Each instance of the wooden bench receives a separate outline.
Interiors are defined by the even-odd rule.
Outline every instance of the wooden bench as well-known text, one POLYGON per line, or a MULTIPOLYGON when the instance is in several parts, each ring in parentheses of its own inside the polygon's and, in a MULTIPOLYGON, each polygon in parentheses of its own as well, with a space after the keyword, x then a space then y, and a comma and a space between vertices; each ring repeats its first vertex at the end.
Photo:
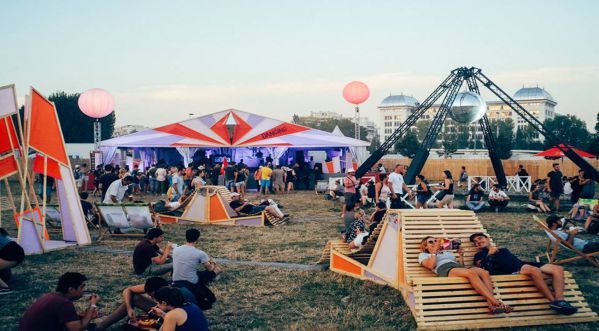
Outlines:
POLYGON ((455 277, 440 278, 418 263, 420 241, 427 236, 461 239, 466 264, 471 265, 476 249, 469 241, 470 234, 481 232, 488 234, 474 213, 470 211, 430 209, 432 210, 390 210, 387 215, 398 215, 391 219, 387 218, 367 266, 348 258, 333 268, 335 248, 331 249, 331 270, 355 277, 391 286, 401 291, 405 301, 411 309, 419 329, 442 330, 451 330, 469 328, 489 328, 599 321, 597 314, 590 309, 571 274, 566 272, 565 298, 580 311, 571 316, 557 315, 554 311, 549 309, 549 303, 536 288, 528 276, 520 275, 505 275, 492 277, 497 298, 514 307, 514 312, 507 314, 488 315, 487 302, 472 289, 471 285, 463 278, 455 277))

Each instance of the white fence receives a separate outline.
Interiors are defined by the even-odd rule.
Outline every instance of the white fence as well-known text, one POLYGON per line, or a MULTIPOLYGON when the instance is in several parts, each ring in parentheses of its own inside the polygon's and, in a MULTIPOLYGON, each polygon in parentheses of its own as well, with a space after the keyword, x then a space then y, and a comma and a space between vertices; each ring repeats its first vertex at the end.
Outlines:
MULTIPOLYGON (((529 176, 519 177, 521 176, 506 176, 507 184, 507 191, 512 192, 524 192, 528 193, 531 189, 531 177, 529 176)), ((468 191, 476 183, 480 184, 481 188, 486 192, 488 192, 494 184, 499 184, 495 176, 469 176, 467 184, 468 186, 468 191)))

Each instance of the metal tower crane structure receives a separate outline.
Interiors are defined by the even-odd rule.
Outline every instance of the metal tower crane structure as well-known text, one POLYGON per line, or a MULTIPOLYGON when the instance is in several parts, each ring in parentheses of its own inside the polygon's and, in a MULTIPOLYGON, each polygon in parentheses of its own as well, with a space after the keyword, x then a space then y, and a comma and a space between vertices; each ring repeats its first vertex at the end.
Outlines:
MULTIPOLYGON (((399 140, 434 103, 438 99, 445 94, 443 101, 429 128, 421 146, 411 163, 405 178, 406 183, 413 183, 415 177, 421 171, 445 119, 452 106, 456 95, 465 80, 470 91, 479 94, 477 81, 486 87, 532 127, 545 137, 551 144, 556 146, 570 159, 596 181, 599 182, 599 171, 580 156, 566 142, 558 141, 557 137, 545 127, 543 123, 535 117, 487 77, 483 74, 481 69, 473 67, 461 67, 451 71, 450 75, 433 91, 391 135, 365 162, 360 165, 356 172, 356 177, 361 177, 375 165, 399 140)), ((485 115, 479 122, 494 170, 500 186, 505 187, 507 183, 504 171, 500 160, 496 153, 494 137, 490 128, 488 119, 485 115)))

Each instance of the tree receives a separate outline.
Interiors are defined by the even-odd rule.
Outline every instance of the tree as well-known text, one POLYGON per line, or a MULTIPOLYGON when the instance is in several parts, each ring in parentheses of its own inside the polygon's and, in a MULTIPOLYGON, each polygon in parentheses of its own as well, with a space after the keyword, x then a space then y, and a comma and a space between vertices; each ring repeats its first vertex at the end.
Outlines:
POLYGON ((514 146, 514 136, 513 138, 514 126, 513 122, 510 118, 505 120, 494 120, 490 121, 489 125, 494 138, 495 138, 495 145, 497 154, 500 159, 509 159, 512 154, 512 150, 514 146))
POLYGON ((531 149, 536 144, 534 140, 536 134, 536 130, 532 126, 529 125, 519 126, 517 127, 514 142, 514 149, 521 149, 526 150, 531 149))
POLYGON ((591 138, 587 147, 588 152, 589 152, 595 155, 599 155, 599 112, 597 115, 597 121, 594 128, 595 131, 591 138))
POLYGON ((420 143, 416 134, 413 130, 408 130, 408 132, 396 143, 395 147, 395 151, 409 158, 413 158, 420 147, 420 143))
POLYGON ((425 137, 428 130, 432 123, 432 121, 428 120, 420 120, 416 122, 415 126, 417 130, 417 137, 419 141, 423 141, 425 137))
POLYGON ((458 148, 468 148, 469 146, 470 130, 471 132, 469 124, 457 123, 456 124, 455 128, 456 132, 456 144, 458 148))
MULTIPOLYGON (((546 119, 544 124, 548 131, 554 134, 557 139, 557 143, 569 144, 578 148, 586 148, 589 141, 589 136, 590 134, 587 129, 585 122, 574 115, 557 115, 552 119, 546 119)), ((544 148, 549 148, 553 147, 551 142, 546 139, 544 144, 544 148)))
POLYGON ((371 141, 371 145, 367 147, 367 150, 371 153, 372 153, 377 150, 380 146, 381 145, 380 138, 378 134, 376 134, 371 141))
POLYGON ((445 127, 445 128, 441 134, 442 144, 443 149, 442 156, 443 154, 446 158, 449 157, 456 152, 458 148, 456 136, 457 136, 455 132, 452 127, 445 127))

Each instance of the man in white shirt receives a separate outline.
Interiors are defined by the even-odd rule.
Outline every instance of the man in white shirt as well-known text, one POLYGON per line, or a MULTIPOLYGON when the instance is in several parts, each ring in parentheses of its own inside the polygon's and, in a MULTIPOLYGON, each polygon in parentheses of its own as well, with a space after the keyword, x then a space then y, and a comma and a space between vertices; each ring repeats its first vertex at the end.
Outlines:
POLYGON ((491 191, 489 192, 488 201, 490 206, 495 208, 496 213, 500 208, 502 209, 506 207, 507 206, 510 199, 509 197, 504 191, 500 190, 500 188, 498 184, 494 184, 491 191))
POLYGON ((167 187, 168 186, 166 180, 167 171, 163 166, 159 166, 156 170, 155 174, 157 183, 157 192, 158 194, 162 194, 166 193, 167 187))
MULTIPOLYGON (((128 175, 111 183, 106 193, 103 203, 108 204, 112 204, 121 203, 129 187, 133 180, 132 176, 128 175)), ((132 196, 129 196, 129 200, 132 200, 132 196)))
POLYGON ((217 274, 221 272, 220 267, 203 251, 195 247, 200 235, 200 231, 194 228, 186 230, 186 244, 176 247, 173 251, 173 270, 172 279, 174 284, 186 288, 195 295, 199 303, 214 297, 212 293, 205 285, 215 278, 217 274), (206 270, 201 272, 197 271, 198 264, 203 264, 206 270))
POLYGON ((403 208, 403 202, 401 199, 404 191, 410 193, 412 192, 407 186, 404 181, 403 174, 404 176, 405 168, 402 164, 397 164, 395 167, 393 172, 389 175, 388 180, 391 184, 392 193, 391 200, 391 209, 398 209, 403 208))

